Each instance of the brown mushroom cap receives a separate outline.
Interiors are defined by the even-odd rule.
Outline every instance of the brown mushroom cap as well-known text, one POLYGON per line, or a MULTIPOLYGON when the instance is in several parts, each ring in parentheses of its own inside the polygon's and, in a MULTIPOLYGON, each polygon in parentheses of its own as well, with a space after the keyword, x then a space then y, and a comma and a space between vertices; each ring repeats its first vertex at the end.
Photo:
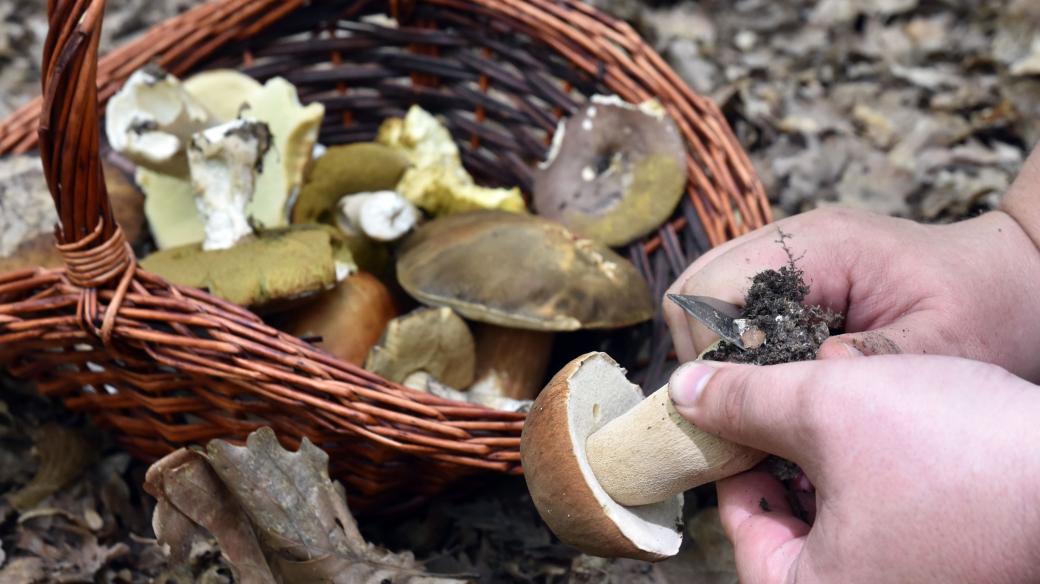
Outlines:
POLYGON ((386 327, 397 314, 391 292, 374 276, 364 272, 357 272, 347 277, 333 288, 320 294, 310 302, 293 311, 288 331, 296 336, 318 335, 323 339, 319 345, 331 354, 344 361, 361 366, 372 347, 378 342, 386 327))
POLYGON ((575 232, 610 246, 624 245, 653 231, 672 214, 683 192, 687 179, 684 142, 674 122, 662 112, 658 114, 621 102, 599 100, 592 102, 566 121, 557 132, 563 132, 549 161, 536 174, 533 189, 534 206, 539 214, 560 222, 575 232))
POLYGON ((643 400, 643 392, 625 378, 623 369, 604 353, 588 353, 572 361, 553 378, 534 403, 525 422, 521 440, 521 457, 526 481, 533 500, 542 518, 561 540, 590 554, 607 557, 624 557, 652 561, 676 555, 682 542, 682 494, 656 504, 627 507, 612 500, 595 477, 586 457, 586 439, 593 433, 643 400))
POLYGON ((422 226, 403 242, 397 264, 398 280, 407 292, 425 304, 451 307, 468 319, 506 327, 551 331, 566 331, 584 328, 615 328, 642 322, 652 317, 654 306, 648 285, 631 263, 601 244, 577 237, 560 225, 539 217, 499 211, 477 211, 438 218, 422 226))

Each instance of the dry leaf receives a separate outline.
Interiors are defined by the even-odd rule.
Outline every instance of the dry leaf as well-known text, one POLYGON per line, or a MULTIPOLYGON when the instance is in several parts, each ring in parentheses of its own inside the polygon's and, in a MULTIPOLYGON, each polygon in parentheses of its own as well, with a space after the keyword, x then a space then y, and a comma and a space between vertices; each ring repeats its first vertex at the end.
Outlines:
POLYGON ((203 529, 217 539, 239 582, 262 584, 318 582, 360 584, 372 583, 443 584, 457 583, 463 580, 425 575, 410 554, 394 554, 366 543, 347 507, 344 495, 328 477, 328 456, 305 438, 296 452, 284 450, 270 428, 262 428, 249 435, 245 446, 235 446, 220 440, 211 441, 205 451, 182 449, 164 458, 150 468, 145 489, 160 501, 153 520, 160 542, 169 545, 175 558, 182 558, 204 534, 203 529))
POLYGON ((20 512, 28 511, 41 501, 59 490, 76 478, 91 461, 95 450, 76 429, 50 424, 41 428, 35 447, 40 463, 36 474, 28 485, 6 496, 10 504, 20 512))

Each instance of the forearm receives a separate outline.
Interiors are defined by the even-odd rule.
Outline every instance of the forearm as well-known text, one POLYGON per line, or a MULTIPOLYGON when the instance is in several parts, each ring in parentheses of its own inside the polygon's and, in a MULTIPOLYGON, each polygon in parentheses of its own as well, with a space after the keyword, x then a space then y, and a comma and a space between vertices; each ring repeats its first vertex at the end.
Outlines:
POLYGON ((1000 209, 1010 215, 1026 233, 1036 247, 1040 250, 1040 146, 1036 146, 1027 159, 1018 175, 1001 202, 1000 209))

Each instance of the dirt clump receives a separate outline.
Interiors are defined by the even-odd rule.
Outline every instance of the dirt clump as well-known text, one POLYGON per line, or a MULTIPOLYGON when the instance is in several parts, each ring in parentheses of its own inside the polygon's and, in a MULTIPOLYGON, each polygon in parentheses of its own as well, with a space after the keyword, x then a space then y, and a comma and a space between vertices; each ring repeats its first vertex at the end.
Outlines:
POLYGON ((820 346, 831 334, 839 329, 843 322, 842 316, 824 307, 803 304, 810 289, 805 280, 804 272, 795 265, 797 261, 785 242, 790 236, 780 231, 779 243, 788 255, 788 263, 778 269, 767 269, 756 274, 746 295, 741 317, 746 321, 746 330, 756 329, 764 333, 764 341, 756 347, 743 349, 724 340, 702 357, 707 360, 760 365, 769 365, 815 359, 820 346))

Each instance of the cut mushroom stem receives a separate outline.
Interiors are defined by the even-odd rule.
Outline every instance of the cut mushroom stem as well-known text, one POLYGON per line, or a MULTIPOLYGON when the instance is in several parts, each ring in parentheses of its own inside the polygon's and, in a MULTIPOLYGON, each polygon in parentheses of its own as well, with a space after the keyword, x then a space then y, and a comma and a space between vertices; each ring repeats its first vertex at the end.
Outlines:
POLYGON ((253 232, 246 214, 246 207, 253 198, 258 170, 269 147, 271 138, 268 126, 264 123, 239 119, 209 129, 195 135, 189 147, 188 154, 192 186, 197 208, 204 221, 205 233, 204 250, 226 249, 253 232))
POLYGON ((750 468, 764 457, 761 453, 705 432, 685 420, 676 409, 665 385, 622 415, 610 421, 589 436, 586 446, 590 466, 605 491, 617 502, 628 506, 656 503, 695 487, 724 478, 750 468))
POLYGON ((688 423, 673 407, 666 386, 644 400, 642 390, 625 379, 624 370, 604 353, 588 353, 571 362, 553 378, 534 403, 524 426, 521 442, 521 455, 528 487, 541 516, 561 540, 596 556, 659 560, 677 554, 682 540, 682 491, 750 469, 766 456, 761 452, 723 440, 688 423))
POLYGON ((477 328, 475 336, 477 355, 477 380, 469 391, 475 393, 495 395, 517 400, 533 400, 544 384, 545 374, 551 354, 553 333, 483 324, 477 328))
POLYGON ((345 196, 340 200, 337 223, 341 230, 350 235, 364 235, 376 241, 389 242, 398 240, 412 229, 418 221, 420 215, 417 207, 394 191, 381 191, 377 192, 362 193, 345 196))

